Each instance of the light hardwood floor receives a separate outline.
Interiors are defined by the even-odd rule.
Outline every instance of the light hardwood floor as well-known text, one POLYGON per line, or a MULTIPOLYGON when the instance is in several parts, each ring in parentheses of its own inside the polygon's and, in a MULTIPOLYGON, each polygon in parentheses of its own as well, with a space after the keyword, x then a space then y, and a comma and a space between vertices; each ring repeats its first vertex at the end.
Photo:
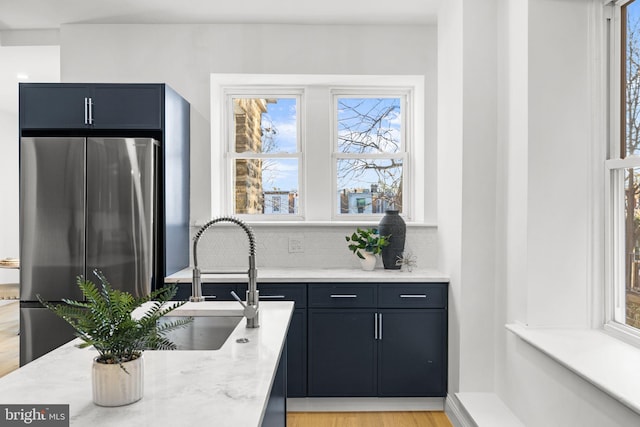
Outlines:
POLYGON ((19 301, 12 301, 0 300, 0 377, 18 368, 19 364, 19 301))
MULTIPOLYGON (((289 413, 287 417, 288 427, 453 427, 443 412, 432 412, 301 412, 289 413)), ((0 300, 0 378, 19 367, 19 301, 4 301, 0 300)))
POLYGON ((302 413, 289 413, 287 417, 287 423, 288 427, 453 427, 444 412, 435 411, 433 412, 324 412, 302 413))

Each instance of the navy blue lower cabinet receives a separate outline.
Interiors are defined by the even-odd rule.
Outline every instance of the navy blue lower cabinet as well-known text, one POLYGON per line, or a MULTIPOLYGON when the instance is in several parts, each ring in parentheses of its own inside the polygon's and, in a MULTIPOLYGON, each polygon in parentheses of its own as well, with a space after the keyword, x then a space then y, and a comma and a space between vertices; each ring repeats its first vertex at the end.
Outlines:
POLYGON ((378 337, 378 395, 387 397, 432 396, 446 396, 446 376, 447 372, 443 349, 446 348, 446 310, 408 309, 378 309, 379 332, 378 337))
POLYGON ((287 348, 285 343, 285 348, 283 349, 269 397, 262 422, 260 427, 284 427, 288 424, 286 418, 287 412, 287 407, 286 403, 287 395, 287 348))
POLYGON ((308 309, 308 342, 309 346, 308 373, 308 395, 314 397, 347 396, 377 396, 377 357, 375 333, 376 309, 308 309))
POLYGON ((307 341, 306 337, 307 325, 307 309, 295 309, 291 320, 287 337, 287 393, 288 397, 305 397, 307 392, 307 341))
POLYGON ((369 396, 392 397, 446 397, 447 387, 447 283, 417 283, 379 284, 309 284, 308 335, 308 396, 313 397, 365 397, 369 396))

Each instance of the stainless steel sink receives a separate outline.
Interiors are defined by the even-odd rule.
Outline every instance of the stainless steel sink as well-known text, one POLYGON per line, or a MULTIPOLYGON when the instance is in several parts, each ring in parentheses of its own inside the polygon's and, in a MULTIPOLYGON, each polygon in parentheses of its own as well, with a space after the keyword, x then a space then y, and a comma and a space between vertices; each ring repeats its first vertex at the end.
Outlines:
MULTIPOLYGON (((166 337, 177 345, 177 350, 219 350, 243 318, 242 316, 195 316, 193 322, 185 327, 174 330, 167 333, 166 337)), ((160 322, 169 322, 188 316, 173 316, 169 315, 160 319, 160 322)))

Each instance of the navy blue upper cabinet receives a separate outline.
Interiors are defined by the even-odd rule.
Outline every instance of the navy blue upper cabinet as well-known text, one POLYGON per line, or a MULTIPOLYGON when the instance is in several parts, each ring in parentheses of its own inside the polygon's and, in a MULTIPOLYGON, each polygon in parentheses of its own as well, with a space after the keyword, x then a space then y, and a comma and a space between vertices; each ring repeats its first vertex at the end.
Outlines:
POLYGON ((82 128, 86 126, 85 117, 88 112, 88 107, 85 102, 91 92, 89 85, 66 85, 40 84, 20 84, 19 96, 20 100, 20 123, 22 129, 65 129, 82 128))
POLYGON ((22 129, 76 129, 135 130, 160 130, 163 126, 163 111, 164 95, 163 86, 159 84, 74 84, 22 83, 20 87, 20 121, 22 129))

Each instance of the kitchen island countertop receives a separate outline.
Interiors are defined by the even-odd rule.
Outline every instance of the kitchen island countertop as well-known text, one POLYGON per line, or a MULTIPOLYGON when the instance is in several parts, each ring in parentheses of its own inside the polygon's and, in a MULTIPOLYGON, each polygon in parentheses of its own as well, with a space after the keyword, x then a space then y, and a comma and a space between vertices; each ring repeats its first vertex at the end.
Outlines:
MULTIPOLYGON (((360 282, 401 283, 436 283, 449 282, 449 278, 438 270, 416 269, 411 272, 403 272, 396 270, 376 269, 372 271, 366 271, 359 269, 318 268, 314 269, 304 268, 258 268, 258 283, 320 283, 333 282, 356 283, 360 282)), ((217 282, 223 283, 246 282, 247 278, 246 274, 229 274, 218 272, 211 274, 203 269, 202 274, 202 282, 212 283, 217 282)), ((192 268, 185 268, 165 278, 165 283, 192 283, 192 268)))
MULTIPOLYGON (((95 426, 135 425, 144 426, 214 425, 218 427, 260 426, 283 348, 293 308, 293 302, 265 302, 260 304, 261 327, 254 329, 247 329, 243 318, 221 348, 214 351, 144 351, 145 373, 144 394, 141 400, 130 405, 113 408, 99 407, 92 402, 91 368, 92 360, 98 353, 92 349, 79 349, 74 346, 81 341, 75 340, 66 344, 0 379, 0 404, 40 405, 45 404, 70 404, 70 426, 95 426), (235 342, 240 338, 249 338, 247 343, 235 342)), ((238 312, 239 304, 235 302, 199 302, 214 310, 238 312)))

